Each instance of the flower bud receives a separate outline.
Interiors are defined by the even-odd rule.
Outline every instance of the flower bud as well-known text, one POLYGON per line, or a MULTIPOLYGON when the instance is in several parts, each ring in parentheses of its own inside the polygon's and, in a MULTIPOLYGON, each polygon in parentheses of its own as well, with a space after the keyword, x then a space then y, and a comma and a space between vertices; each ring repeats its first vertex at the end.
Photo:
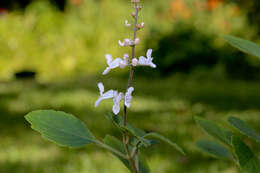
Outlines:
POLYGON ((139 10, 143 9, 141 8, 143 7, 139 5, 138 4, 135 8, 139 10))
POLYGON ((140 39, 138 38, 136 38, 134 42, 135 46, 136 45, 140 43, 140 39))
POLYGON ((132 59, 132 66, 137 66, 138 65, 138 61, 137 58, 133 58, 135 59, 132 59))
POLYGON ((145 24, 143 21, 140 25, 141 28, 144 28, 145 24))
POLYGON ((136 17, 136 13, 134 12, 132 12, 131 15, 134 19, 136 17))
POLYGON ((139 0, 131 0, 132 3, 139 3, 141 1, 139 0))

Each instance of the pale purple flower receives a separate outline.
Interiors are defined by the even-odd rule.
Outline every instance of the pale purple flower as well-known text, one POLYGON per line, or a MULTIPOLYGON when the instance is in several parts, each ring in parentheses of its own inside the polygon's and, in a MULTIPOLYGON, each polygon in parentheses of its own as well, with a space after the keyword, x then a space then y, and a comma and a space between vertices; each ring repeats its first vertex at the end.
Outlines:
POLYGON ((136 38, 134 42, 135 46, 136 45, 140 43, 140 39, 138 38, 136 38))
POLYGON ((128 64, 129 55, 128 54, 124 54, 124 61, 123 59, 120 63, 120 68, 123 68, 127 66, 128 64))
POLYGON ((143 21, 140 25, 141 28, 144 28, 145 24, 143 21))
POLYGON ((117 91, 115 91, 113 97, 114 104, 112 109, 114 114, 118 114, 120 111, 120 102, 123 96, 123 93, 120 92, 119 94, 117 91))
POLYGON ((114 97, 114 90, 110 90, 104 93, 104 85, 102 83, 98 83, 98 87, 100 92, 100 96, 96 102, 95 105, 96 108, 100 103, 101 101, 105 99, 109 99, 114 97))
POLYGON ((130 105, 132 98, 132 92, 135 90, 133 89, 135 88, 132 87, 128 88, 128 89, 125 95, 125 101, 124 99, 125 103, 125 106, 129 108, 130 106, 130 105))
POLYGON ((146 58, 143 56, 140 57, 138 63, 138 65, 147 66, 149 66, 153 68, 156 68, 156 66, 152 61, 153 59, 151 55, 152 55, 152 49, 148 49, 147 54, 146 53, 147 58, 146 58))
POLYGON ((103 75, 106 75, 110 70, 120 66, 120 62, 123 60, 121 58, 117 58, 114 60, 113 60, 111 55, 110 54, 106 54, 105 56, 107 60, 108 67, 104 70, 103 75))
POLYGON ((124 40, 122 43, 120 39, 118 42, 121 47, 127 46, 131 46, 133 43, 133 41, 130 41, 132 40, 127 38, 125 39, 124 40))

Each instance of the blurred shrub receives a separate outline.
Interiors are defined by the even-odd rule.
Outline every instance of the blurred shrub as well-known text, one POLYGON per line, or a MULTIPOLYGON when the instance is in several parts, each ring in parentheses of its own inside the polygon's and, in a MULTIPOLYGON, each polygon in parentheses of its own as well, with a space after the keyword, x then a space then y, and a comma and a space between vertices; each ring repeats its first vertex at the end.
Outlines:
POLYGON ((119 50, 117 45, 118 39, 123 38, 124 30, 124 21, 123 17, 129 12, 128 6, 122 4, 126 3, 119 0, 109 1, 97 1, 87 0, 80 6, 71 6, 66 13, 61 13, 46 1, 38 1, 28 6, 23 14, 16 12, 12 12, 7 15, 0 18, 0 77, 10 79, 16 71, 21 71, 25 69, 38 72, 38 78, 43 79, 57 79, 57 77, 67 77, 77 75, 92 74, 103 71, 105 65, 104 56, 105 53, 113 53, 119 55, 123 55, 123 49, 119 50))
POLYGON ((235 50, 226 44, 219 34, 232 33, 236 35, 241 35, 245 38, 249 38, 254 36, 256 32, 254 29, 250 29, 247 23, 246 15, 240 12, 238 7, 234 4, 220 4, 219 0, 215 9, 211 3, 210 10, 207 3, 203 3, 203 1, 189 1, 177 0, 172 2, 172 8, 171 6, 173 20, 172 27, 173 28, 170 32, 164 33, 158 32, 158 28, 153 28, 147 41, 147 47, 155 47, 154 58, 155 63, 158 65, 158 71, 154 72, 145 70, 137 69, 142 74, 153 74, 156 76, 167 76, 177 72, 183 72, 188 73, 192 72, 198 68, 208 69, 209 71, 217 66, 223 66, 223 68, 218 68, 224 70, 223 74, 226 73, 232 77, 248 79, 252 79, 259 78, 260 66, 259 62, 253 57, 248 58, 247 56, 235 50))
MULTIPOLYGON (((23 70, 36 71, 39 79, 54 79, 71 77, 81 75, 91 75, 102 72, 104 70, 106 63, 104 59, 104 54, 109 53, 116 57, 122 57, 124 53, 130 53, 130 49, 124 48, 120 48, 117 43, 119 39, 123 39, 128 33, 130 38, 132 33, 123 26, 125 17, 132 10, 129 6, 131 2, 119 0, 87 0, 83 1, 79 4, 72 3, 67 8, 65 13, 61 13, 47 1, 36 1, 25 9, 24 13, 16 12, 9 12, 8 15, 0 16, 0 79, 11 79, 15 73, 23 70)), ((228 66, 244 65, 253 66, 258 69, 258 63, 253 58, 246 59, 241 55, 237 58, 236 50, 224 48, 225 42, 217 35, 221 33, 228 33, 248 39, 255 35, 255 31, 248 26, 246 15, 242 13, 236 5, 219 3, 218 6, 208 8, 208 4, 203 0, 168 0, 160 1, 152 0, 143 2, 144 9, 139 19, 146 23, 145 29, 138 34, 141 40, 146 40, 146 45, 140 44, 137 49, 137 56, 143 55, 147 47, 155 49, 154 55, 155 60, 158 65, 157 75, 166 75, 176 71, 190 72, 199 66, 210 68, 220 63, 227 65, 226 69, 232 71, 238 70, 244 68, 237 68, 234 70, 228 66)), ((254 37, 253 41, 257 42, 257 37, 254 37)), ((129 16, 128 20, 131 21, 131 16, 129 16)), ((121 73, 127 72, 119 70, 121 73)))

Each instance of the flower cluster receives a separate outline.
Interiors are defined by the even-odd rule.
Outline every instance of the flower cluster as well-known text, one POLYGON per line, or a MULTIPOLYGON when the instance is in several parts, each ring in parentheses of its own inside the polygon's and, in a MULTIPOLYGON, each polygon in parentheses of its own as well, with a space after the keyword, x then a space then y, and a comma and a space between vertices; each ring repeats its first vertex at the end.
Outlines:
MULTIPOLYGON (((110 70, 118 67, 123 68, 132 65, 133 67, 138 66, 149 66, 156 69, 156 65, 151 61, 153 60, 152 55, 152 49, 148 49, 147 53, 146 54, 147 57, 141 56, 139 57, 139 61, 136 57, 131 60, 131 64, 129 64, 129 55, 125 53, 123 59, 119 58, 117 58, 113 60, 112 55, 108 54, 104 55, 107 61, 108 67, 104 70, 103 75, 107 75, 110 70)), ((129 108, 132 97, 132 93, 134 90, 133 86, 128 88, 126 93, 119 92, 116 90, 112 90, 112 89, 104 93, 104 86, 102 83, 98 83, 98 87, 100 92, 100 96, 96 102, 94 107, 97 107, 102 100, 109 99, 113 99, 114 104, 112 109, 114 113, 114 114, 118 114, 120 110, 120 103, 122 98, 124 98, 124 103, 127 108, 129 108)))
POLYGON ((146 54, 147 57, 141 56, 140 55, 139 59, 135 58, 132 59, 130 65, 129 62, 129 55, 125 53, 123 59, 119 58, 117 58, 113 60, 112 55, 108 54, 105 55, 105 59, 106 57, 108 67, 104 70, 103 75, 107 75, 110 70, 118 67, 123 68, 127 66, 131 65, 135 67, 136 66, 149 66, 153 68, 156 68, 156 65, 151 61, 153 60, 152 53, 152 49, 148 49, 147 53, 146 54))
POLYGON ((122 98, 124 97, 124 102, 125 106, 129 108, 130 107, 130 103, 132 98, 132 93, 134 90, 134 88, 132 87, 128 88, 126 93, 124 94, 121 92, 115 91, 117 90, 112 90, 112 89, 104 93, 104 85, 102 83, 98 83, 98 87, 100 92, 100 96, 96 102, 95 105, 96 108, 99 105, 102 100, 109 99, 113 99, 114 104, 112 109, 114 114, 118 114, 120 111, 120 103, 122 98))
MULTIPOLYGON (((103 75, 107 74, 113 69, 120 67, 120 68, 131 67, 130 69, 133 73, 133 68, 137 66, 148 66, 152 68, 156 68, 156 65, 151 61, 153 60, 152 53, 152 49, 148 49, 146 54, 146 58, 145 56, 140 56, 139 59, 136 58, 134 52, 132 57, 130 58, 128 54, 124 54, 123 58, 117 58, 113 59, 112 55, 108 54, 105 55, 106 60, 108 65, 104 71, 103 70, 103 75)), ((100 96, 96 102, 95 107, 99 105, 102 100, 109 99, 113 99, 114 104, 112 109, 114 113, 114 114, 118 114, 120 111, 120 103, 123 98, 125 107, 129 108, 130 107, 130 103, 132 99, 132 93, 134 90, 133 86, 132 88, 129 81, 128 87, 126 93, 120 92, 116 90, 109 90, 106 92, 104 92, 104 86, 102 83, 98 83, 98 87, 100 92, 100 96)), ((119 40, 118 43, 121 47, 125 47, 129 46, 133 48, 140 43, 140 39, 136 37, 136 31, 140 30, 141 29, 145 26, 144 22, 138 23, 137 24, 138 16, 138 11, 142 9, 142 7, 137 4, 141 1, 139 0, 131 0, 131 2, 135 4, 135 6, 136 12, 134 12, 130 15, 135 19, 134 32, 134 39, 132 40, 128 38, 124 39, 123 41, 119 40)), ((126 19, 124 24, 126 27, 130 27, 133 25, 127 20, 126 19)), ((131 78, 130 81, 132 80, 131 78)))

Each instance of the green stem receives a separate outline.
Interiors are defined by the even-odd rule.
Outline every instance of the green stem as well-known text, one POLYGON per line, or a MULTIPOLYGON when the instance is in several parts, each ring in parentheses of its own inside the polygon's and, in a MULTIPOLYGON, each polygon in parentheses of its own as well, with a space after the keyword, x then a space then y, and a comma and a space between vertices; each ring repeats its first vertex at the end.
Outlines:
POLYGON ((121 152, 117 150, 102 142, 97 140, 97 141, 94 142, 101 147, 102 147, 108 150, 121 157, 125 159, 128 159, 128 156, 127 156, 121 152))
MULTIPOLYGON (((139 171, 135 164, 134 160, 129 150, 129 136, 125 133, 123 133, 123 141, 128 158, 129 163, 132 168, 132 169, 134 173, 138 173, 139 171)), ((131 83, 133 79, 133 75, 134 71, 133 66, 131 64, 132 59, 135 57, 135 43, 132 47, 132 52, 131 59, 129 59, 130 69, 128 82, 126 90, 131 86, 131 83)), ((136 38, 137 28, 136 26, 138 21, 138 12, 137 3, 134 4, 135 6, 136 11, 135 14, 134 31, 133 36, 133 40, 134 42, 136 38)), ((124 127, 126 127, 127 123, 127 108, 124 104, 123 121, 124 127)))

